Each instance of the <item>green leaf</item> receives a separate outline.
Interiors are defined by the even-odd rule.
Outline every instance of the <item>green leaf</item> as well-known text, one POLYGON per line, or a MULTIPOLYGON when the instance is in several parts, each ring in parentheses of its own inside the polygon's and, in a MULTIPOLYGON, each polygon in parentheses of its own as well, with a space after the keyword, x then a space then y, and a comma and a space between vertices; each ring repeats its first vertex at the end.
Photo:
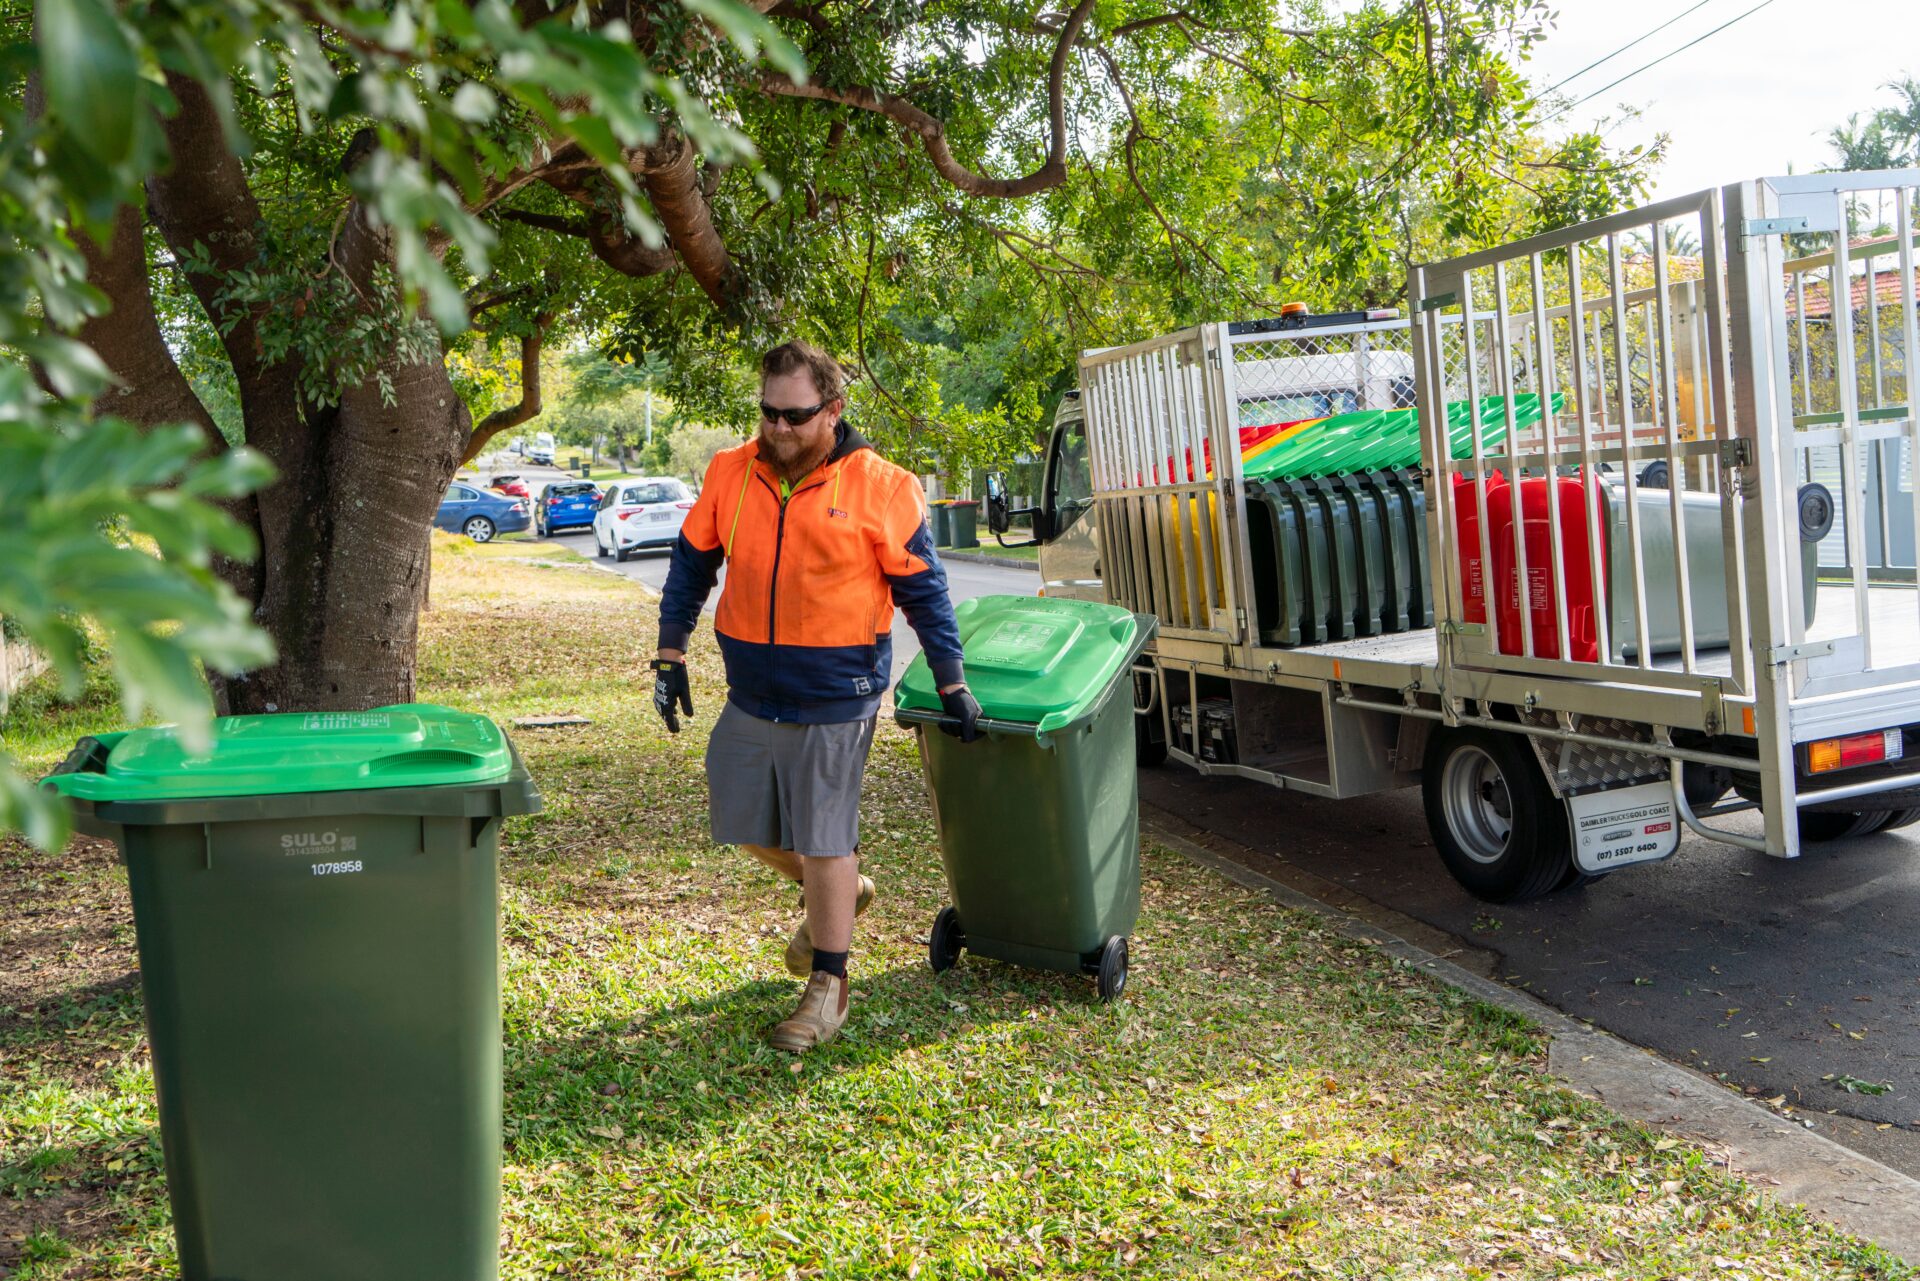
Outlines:
POLYGON ((683 7, 709 20, 724 33, 745 56, 752 57, 761 54, 779 70, 798 83, 806 83, 807 71, 804 56, 768 19, 734 0, 682 0, 683 7))
POLYGON ((50 109, 79 146, 109 166, 117 166, 130 157, 134 136, 134 114, 141 106, 138 55, 108 0, 35 0, 35 38, 41 54, 42 83, 50 109))

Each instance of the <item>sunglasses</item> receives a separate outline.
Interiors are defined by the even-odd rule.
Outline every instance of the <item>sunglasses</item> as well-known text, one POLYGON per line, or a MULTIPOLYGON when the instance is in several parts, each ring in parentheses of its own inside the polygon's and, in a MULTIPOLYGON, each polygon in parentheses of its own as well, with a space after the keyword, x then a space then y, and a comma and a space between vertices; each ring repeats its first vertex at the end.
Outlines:
POLYGON ((816 416, 832 402, 822 402, 813 406, 804 408, 777 408, 762 401, 759 406, 763 420, 770 422, 784 420, 788 425, 796 427, 803 425, 816 416))

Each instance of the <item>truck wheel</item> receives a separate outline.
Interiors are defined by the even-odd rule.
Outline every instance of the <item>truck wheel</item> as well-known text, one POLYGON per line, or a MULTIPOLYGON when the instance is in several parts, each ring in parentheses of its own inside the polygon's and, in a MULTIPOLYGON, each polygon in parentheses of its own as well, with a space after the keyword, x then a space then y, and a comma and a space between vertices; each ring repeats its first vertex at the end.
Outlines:
POLYGON ((1906 827, 1920 821, 1920 808, 1910 808, 1888 812, 1889 817, 1879 830, 1884 831, 1891 831, 1906 827))
POLYGON ((1800 837, 1803 842, 1822 843, 1865 836, 1882 830, 1898 812, 1881 810, 1864 811, 1801 811, 1798 815, 1800 837))
POLYGON ((1578 879, 1567 876, 1573 866, 1566 804, 1553 794, 1530 750, 1519 735, 1471 728, 1436 728, 1429 740, 1423 768, 1423 798, 1430 832, 1448 870, 1472 895, 1489 902, 1516 902, 1537 898, 1578 879))

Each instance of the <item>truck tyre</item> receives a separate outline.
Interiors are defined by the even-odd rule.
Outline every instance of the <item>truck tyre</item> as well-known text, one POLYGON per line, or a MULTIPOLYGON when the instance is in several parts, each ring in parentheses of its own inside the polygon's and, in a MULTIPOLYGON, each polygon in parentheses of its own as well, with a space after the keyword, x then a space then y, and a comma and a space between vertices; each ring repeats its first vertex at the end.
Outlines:
POLYGON ((1581 879, 1568 873, 1574 868, 1565 802, 1555 796, 1521 735, 1480 729, 1436 727, 1428 742, 1423 769, 1423 796, 1429 829, 1445 865, 1458 882, 1477 898, 1496 903, 1519 902, 1539 897, 1581 879))
POLYGON ((1879 830, 1884 831, 1891 831, 1906 827, 1920 821, 1920 808, 1910 808, 1888 812, 1889 817, 1879 830))
POLYGON ((1823 843, 1865 836, 1882 830, 1901 812, 1881 810, 1857 811, 1803 811, 1798 812, 1800 839, 1805 843, 1823 843))

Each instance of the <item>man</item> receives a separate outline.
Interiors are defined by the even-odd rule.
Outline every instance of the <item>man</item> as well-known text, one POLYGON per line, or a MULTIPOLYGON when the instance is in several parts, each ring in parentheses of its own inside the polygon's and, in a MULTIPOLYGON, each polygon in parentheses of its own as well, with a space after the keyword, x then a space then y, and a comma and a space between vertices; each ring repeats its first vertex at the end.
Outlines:
POLYGON ((683 654, 723 562, 728 573, 714 620, 730 691, 706 752, 712 840, 738 846, 803 888, 804 917, 785 951, 789 971, 808 980, 798 1009, 771 1034, 774 1046, 799 1053, 832 1040, 848 1016, 847 961, 854 919, 873 901, 874 884, 857 870, 858 799, 880 700, 890 681, 892 604, 898 601, 923 645, 955 735, 973 741, 980 709, 963 682, 960 640, 916 477, 880 457, 842 418, 842 370, 826 352, 798 340, 774 348, 761 361, 760 432, 754 441, 716 455, 675 547, 662 599, 654 700, 670 731, 679 732, 678 712, 693 712, 683 654))

